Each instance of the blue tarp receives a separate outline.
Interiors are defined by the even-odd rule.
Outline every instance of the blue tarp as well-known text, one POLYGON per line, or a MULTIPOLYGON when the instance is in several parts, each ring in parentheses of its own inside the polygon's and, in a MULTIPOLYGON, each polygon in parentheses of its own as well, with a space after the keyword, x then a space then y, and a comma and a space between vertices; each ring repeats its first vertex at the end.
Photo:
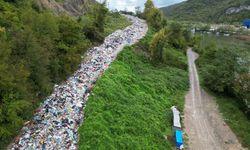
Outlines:
POLYGON ((243 21, 243 26, 248 27, 246 28, 250 28, 250 19, 246 20, 243 21))
POLYGON ((184 148, 183 147, 183 142, 182 131, 181 130, 177 130, 175 131, 176 137, 176 147, 180 149, 184 148))

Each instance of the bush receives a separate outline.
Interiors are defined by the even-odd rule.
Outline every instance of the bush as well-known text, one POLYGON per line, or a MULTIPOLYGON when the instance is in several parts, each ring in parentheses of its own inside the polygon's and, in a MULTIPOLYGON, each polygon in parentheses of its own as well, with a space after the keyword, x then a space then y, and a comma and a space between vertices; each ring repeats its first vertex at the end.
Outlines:
POLYGON ((159 30, 167 24, 166 19, 162 12, 154 6, 154 4, 152 0, 147 0, 145 4, 145 8, 143 14, 145 20, 146 18, 146 20, 149 25, 150 26, 158 30, 159 30))
POLYGON ((189 41, 190 39, 190 35, 187 34, 189 34, 187 30, 186 32, 181 25, 182 24, 176 23, 178 22, 175 22, 171 23, 168 27, 168 39, 169 45, 170 45, 175 48, 177 49, 181 49, 185 50, 187 47, 188 42, 191 42, 189 41))
POLYGON ((165 29, 163 29, 161 30, 155 34, 150 44, 149 51, 150 49, 151 57, 152 57, 153 61, 158 62, 163 62, 163 52, 164 48, 167 43, 167 30, 165 29))
POLYGON ((180 27, 173 28, 172 26, 174 25, 169 26, 171 27, 161 29, 161 30, 154 35, 150 43, 149 50, 153 62, 158 63, 165 63, 171 66, 177 67, 183 69, 187 69, 186 57, 185 57, 183 49, 187 47, 187 40, 190 40, 188 33, 176 30, 182 28, 180 27), (185 39, 184 35, 187 36, 185 39))
POLYGON ((171 66, 185 70, 187 70, 187 60, 185 55, 183 55, 183 53, 175 49, 170 47, 166 47, 165 49, 164 47, 163 54, 163 62, 168 65, 171 66))
POLYGON ((153 28, 149 28, 149 29, 146 35, 143 39, 140 40, 140 44, 135 45, 139 47, 138 49, 139 49, 145 52, 150 54, 150 45, 151 41, 153 38, 156 32, 153 28))
MULTIPOLYGON (((206 82, 202 83, 206 86, 211 90, 218 93, 222 93, 231 96, 236 97, 241 100, 238 102, 244 105, 243 111, 244 110, 249 113, 250 109, 249 104, 250 78, 249 71, 250 60, 249 62, 250 53, 243 47, 245 45, 240 45, 240 43, 238 40, 238 44, 234 45, 225 43, 220 39, 220 48, 215 41, 211 40, 210 43, 215 43, 200 49, 202 49, 200 54, 201 56, 198 61, 198 65, 200 69, 202 77, 206 82)), ((206 43, 210 40, 206 39, 206 43)))
POLYGON ((115 30, 122 29, 132 24, 127 20, 127 18, 122 15, 121 15, 117 12, 109 12, 106 17, 105 22, 105 26, 104 24, 105 29, 104 31, 104 35, 107 36, 113 32, 115 30))
POLYGON ((205 66, 206 69, 202 70, 202 73, 206 82, 204 84, 215 91, 220 92, 228 92, 231 90, 233 79, 234 81, 234 73, 236 70, 237 64, 236 60, 237 56, 233 49, 218 49, 214 48, 216 49, 210 50, 207 49, 205 53, 204 54, 206 60, 203 60, 203 62, 199 62, 203 64, 210 60, 211 62, 205 66), (221 62, 225 62, 226 63, 221 63, 221 62))
POLYGON ((103 40, 104 38, 104 34, 103 36, 104 30, 105 19, 108 12, 108 10, 105 6, 105 3, 101 4, 97 3, 92 5, 91 5, 90 9, 83 17, 81 23, 82 21, 83 26, 83 30, 85 33, 85 34, 89 39, 99 41, 99 42, 103 40))

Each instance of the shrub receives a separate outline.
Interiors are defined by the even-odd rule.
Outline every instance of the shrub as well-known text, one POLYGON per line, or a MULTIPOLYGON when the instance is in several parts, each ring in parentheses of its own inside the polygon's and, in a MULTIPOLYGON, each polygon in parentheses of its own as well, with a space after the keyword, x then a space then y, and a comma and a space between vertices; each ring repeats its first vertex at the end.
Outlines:
POLYGON ((153 4, 152 0, 147 0, 145 4, 145 8, 143 14, 143 15, 149 25, 154 28, 158 30, 159 30, 166 25, 166 19, 162 12, 154 6, 154 2, 153 4))
POLYGON ((209 42, 215 43, 205 47, 201 51, 201 56, 198 61, 198 65, 201 71, 202 76, 206 82, 202 83, 206 86, 211 90, 218 93, 222 93, 231 96, 236 97, 242 101, 238 102, 244 105, 244 109, 247 113, 250 109, 249 104, 250 78, 249 71, 250 60, 249 62, 249 54, 246 49, 239 45, 234 46, 229 44, 230 45, 225 45, 219 48, 213 40, 209 42))
POLYGON ((159 32, 155 34, 150 44, 149 51, 150 49, 151 56, 153 60, 153 61, 158 62, 163 62, 163 52, 164 48, 167 43, 167 31, 165 28, 159 31, 159 32))
POLYGON ((165 47, 163 51, 163 61, 164 63, 169 65, 170 66, 171 66, 185 70, 187 70, 187 60, 185 55, 183 55, 183 53, 173 48, 169 47, 165 47))

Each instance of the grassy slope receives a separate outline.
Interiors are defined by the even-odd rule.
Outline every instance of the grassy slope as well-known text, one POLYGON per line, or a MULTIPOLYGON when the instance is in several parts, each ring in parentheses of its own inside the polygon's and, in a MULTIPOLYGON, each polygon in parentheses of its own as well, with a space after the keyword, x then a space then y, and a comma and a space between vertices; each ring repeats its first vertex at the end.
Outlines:
MULTIPOLYGON (((238 137, 243 145, 249 148, 250 148, 250 121, 247 117, 242 111, 241 107, 242 107, 238 102, 237 98, 227 97, 229 96, 220 95, 210 92, 216 99, 217 104, 219 105, 219 109, 221 113, 222 113, 225 120, 230 127, 238 137)), ((204 36, 204 37, 201 44, 202 47, 206 47, 206 46, 211 44, 212 41, 216 41, 216 45, 220 47, 228 46, 232 47, 236 46, 241 49, 249 50, 250 49, 250 45, 244 42, 231 37, 218 37, 211 35, 206 35, 208 36, 204 36)), ((201 80, 203 83, 202 79, 202 75, 201 80)))
POLYGON ((237 7, 243 4, 245 4, 249 5, 249 2, 246 0, 216 0, 189 0, 178 4, 163 8, 162 9, 168 17, 172 18, 173 19, 190 21, 209 22, 213 22, 217 23, 222 22, 230 22, 228 23, 235 22, 241 22, 242 20, 250 17, 250 11, 243 11, 239 13, 227 15, 225 12, 228 8, 235 7, 237 7))
POLYGON ((230 127, 239 138, 242 144, 246 147, 250 148, 250 121, 242 111, 241 111, 239 103, 237 103, 237 99, 235 98, 231 98, 229 97, 216 95, 216 101, 219 106, 219 110, 221 111, 225 120, 230 127))
POLYGON ((138 53, 134 52, 134 48, 128 47, 118 56, 118 58, 105 73, 102 78, 98 81, 93 93, 90 97, 85 112, 85 122, 79 129, 80 136, 79 149, 171 149, 172 146, 169 140, 166 140, 164 136, 168 135, 172 135, 172 114, 170 108, 172 105, 176 105, 180 108, 183 109, 185 91, 188 89, 188 75, 187 71, 182 70, 164 65, 155 67, 145 58, 138 53))
POLYGON ((106 16, 106 20, 104 28, 104 32, 105 36, 107 36, 116 30, 125 28, 126 27, 132 24, 126 19, 127 18, 119 14, 115 13, 109 13, 107 17, 106 16))

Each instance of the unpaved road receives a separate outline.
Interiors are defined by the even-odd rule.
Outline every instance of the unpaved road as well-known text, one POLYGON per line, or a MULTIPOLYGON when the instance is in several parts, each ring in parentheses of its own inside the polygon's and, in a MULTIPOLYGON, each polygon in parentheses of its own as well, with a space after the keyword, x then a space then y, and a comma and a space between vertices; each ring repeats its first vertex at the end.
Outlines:
POLYGON ((196 150, 239 150, 243 149, 241 145, 234 134, 228 126, 227 126, 218 110, 217 106, 215 102, 212 97, 208 95, 205 91, 200 88, 198 75, 196 66, 195 61, 198 57, 198 55, 190 49, 189 49, 187 53, 188 57, 189 69, 190 87, 190 91, 186 96, 185 108, 184 113, 184 124, 185 126, 184 133, 188 135, 188 144, 187 149, 196 150))

